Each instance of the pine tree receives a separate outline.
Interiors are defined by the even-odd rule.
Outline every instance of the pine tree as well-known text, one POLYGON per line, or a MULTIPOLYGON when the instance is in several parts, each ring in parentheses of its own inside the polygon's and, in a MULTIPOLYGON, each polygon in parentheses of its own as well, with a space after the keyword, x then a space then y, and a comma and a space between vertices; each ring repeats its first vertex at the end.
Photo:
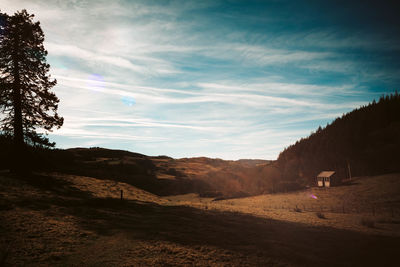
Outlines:
POLYGON ((0 12, 0 103, 2 132, 7 135, 13 136, 16 153, 24 153, 25 144, 39 145, 44 146, 55 146, 42 134, 37 132, 37 128, 44 128, 46 134, 54 127, 60 128, 63 123, 63 118, 58 115, 57 111, 59 99, 50 89, 56 85, 56 80, 51 78, 49 72, 50 65, 46 63, 47 52, 43 45, 44 35, 39 22, 33 22, 34 15, 28 14, 25 9, 11 16, 0 12))

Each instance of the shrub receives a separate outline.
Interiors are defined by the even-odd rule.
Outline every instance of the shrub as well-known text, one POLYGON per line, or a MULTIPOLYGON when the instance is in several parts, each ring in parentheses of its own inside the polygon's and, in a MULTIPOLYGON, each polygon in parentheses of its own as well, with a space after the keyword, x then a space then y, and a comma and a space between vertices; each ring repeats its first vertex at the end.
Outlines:
POLYGON ((323 213, 319 212, 318 213, 317 211, 316 216, 321 219, 326 219, 325 215, 323 213))
POLYGON ((400 221, 398 220, 396 220, 388 218, 382 218, 382 217, 376 220, 378 221, 375 221, 379 223, 390 224, 400 224, 400 221))
POLYGON ((297 212, 301 212, 303 211, 299 208, 297 207, 293 209, 295 210, 293 211, 297 212))
POLYGON ((371 228, 375 228, 375 221, 371 219, 368 219, 364 218, 362 219, 361 220, 361 224, 364 226, 371 228))

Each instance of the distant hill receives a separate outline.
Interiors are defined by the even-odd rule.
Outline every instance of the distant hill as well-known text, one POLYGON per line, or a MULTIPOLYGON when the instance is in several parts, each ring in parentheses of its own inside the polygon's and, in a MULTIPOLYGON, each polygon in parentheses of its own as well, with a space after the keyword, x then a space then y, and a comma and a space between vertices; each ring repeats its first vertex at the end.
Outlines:
MULTIPOLYGON (((125 182, 158 195, 173 195, 189 193, 197 193, 203 196, 226 198, 296 190, 314 184, 315 177, 321 170, 334 170, 340 178, 348 178, 351 171, 352 176, 374 175, 400 171, 400 96, 395 93, 352 111, 335 120, 324 128, 320 127, 308 137, 300 140, 282 151, 276 161, 244 159, 235 161, 203 157, 175 159, 167 156, 152 157, 127 151, 98 148, 76 148, 64 150, 60 149, 49 150, 30 147, 30 164, 33 169, 66 173, 125 182)), ((9 167, 9 154, 12 149, 10 137, 0 136, 0 169, 9 167)))
POLYGON ((336 119, 330 124, 323 128, 320 127, 308 137, 298 141, 281 152, 274 166, 277 170, 275 174, 279 180, 280 189, 285 188, 285 183, 300 187, 312 184, 317 174, 323 170, 335 170, 340 178, 348 178, 350 174, 354 176, 373 175, 400 171, 400 95, 396 92, 395 94, 383 96, 378 100, 354 110, 336 119))
POLYGON ((226 197, 254 195, 263 193, 265 186, 262 186, 264 178, 262 175, 260 166, 265 166, 271 163, 271 161, 265 160, 240 160, 234 161, 230 160, 214 159, 204 157, 190 158, 162 160, 152 158, 153 162, 157 167, 157 178, 166 177, 170 175, 176 178, 184 178, 193 181, 201 181, 209 186, 208 191, 197 192, 204 196, 215 196, 226 197))
MULTIPOLYGON (((222 198, 253 195, 265 192, 262 180, 261 167, 268 165, 272 161, 262 160, 252 160, 248 159, 235 161, 229 160, 215 159, 203 157, 175 159, 167 156, 158 156, 152 157, 127 151, 107 149, 96 147, 88 148, 55 149, 51 150, 30 147, 30 163, 32 169, 57 172, 113 180, 130 184, 160 196, 193 193, 197 193, 203 196, 218 197, 222 198)), ((7 168, 7 154, 0 153, 1 159, 0 168, 7 168)), ((10 140, 0 137, 0 142, 3 147, 11 148, 10 140)))

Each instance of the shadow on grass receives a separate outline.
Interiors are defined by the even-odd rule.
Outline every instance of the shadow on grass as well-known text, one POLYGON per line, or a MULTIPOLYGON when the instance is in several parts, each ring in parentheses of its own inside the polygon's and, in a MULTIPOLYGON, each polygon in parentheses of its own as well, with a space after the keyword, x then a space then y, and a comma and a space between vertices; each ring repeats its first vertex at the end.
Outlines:
POLYGON ((359 185, 360 183, 356 181, 352 181, 348 182, 345 182, 336 186, 337 187, 345 187, 359 185))
MULTIPOLYGON (((112 236, 116 234, 122 234, 130 240, 159 241, 165 241, 180 244, 186 246, 211 246, 251 256, 282 259, 294 265, 311 266, 321 265, 336 266, 396 266, 399 262, 397 255, 400 244, 400 238, 370 235, 324 227, 312 227, 301 224, 265 219, 238 213, 203 210, 182 206, 163 206, 152 203, 114 199, 105 199, 95 198, 85 192, 80 191, 64 181, 55 179, 51 177, 39 176, 26 181, 32 185, 53 192, 49 196, 34 200, 28 207, 39 209, 45 209, 51 205, 57 205, 58 212, 76 217, 82 230, 88 230, 96 233, 100 236, 112 236)), ((24 202, 16 205, 25 205, 24 202)))
POLYGON ((9 210, 16 206, 24 208, 29 208, 35 210, 42 210, 50 208, 51 205, 66 206, 70 205, 72 203, 76 203, 73 205, 79 205, 87 200, 92 199, 92 195, 90 192, 82 191, 74 187, 72 183, 67 181, 50 176, 37 174, 27 174, 23 176, 17 175, 10 173, 2 173, 2 176, 7 179, 2 179, 1 187, 0 189, 5 190, 5 193, 9 193, 8 191, 14 187, 14 190, 19 188, 23 194, 19 193, 17 199, 11 202, 9 200, 0 198, 0 210, 9 210), (41 194, 38 196, 32 195, 31 191, 24 192, 23 187, 27 185, 31 186, 34 188, 38 189, 41 194))

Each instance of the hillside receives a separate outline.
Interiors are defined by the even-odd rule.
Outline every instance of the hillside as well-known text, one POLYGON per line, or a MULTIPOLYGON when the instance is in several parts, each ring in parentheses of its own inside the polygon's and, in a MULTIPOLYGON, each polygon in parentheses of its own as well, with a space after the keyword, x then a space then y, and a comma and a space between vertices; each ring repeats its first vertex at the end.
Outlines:
MULTIPOLYGON (((36 266, 40 265, 63 266, 245 266, 398 266, 397 250, 400 244, 398 223, 399 217, 398 209, 394 215, 378 213, 374 217, 369 210, 369 204, 363 201, 364 197, 370 200, 375 199, 386 207, 398 208, 398 196, 399 179, 398 175, 364 178, 351 187, 358 197, 350 198, 366 210, 341 212, 325 210, 325 219, 318 218, 314 211, 293 211, 295 203, 309 207, 308 201, 314 201, 302 193, 280 194, 212 202, 212 198, 201 198, 191 195, 160 197, 128 184, 112 180, 63 174, 42 173, 31 176, 13 176, 3 171, 0 176, 0 266, 36 266), (376 222, 375 227, 363 226, 361 218, 373 218, 376 222), (378 184, 385 190, 369 190, 378 184), (124 201, 120 200, 120 189, 124 191, 124 201), (394 200, 397 204, 386 200, 382 196, 394 200)), ((316 192, 322 203, 340 204, 340 190, 335 190, 328 196, 326 191, 316 192)))
POLYGON ((262 160, 242 160, 234 161, 208 158, 204 157, 194 158, 172 159, 161 159, 153 157, 151 159, 157 168, 156 175, 158 179, 188 179, 192 181, 199 181, 208 185, 208 190, 203 190, 196 192, 206 196, 223 196, 227 197, 240 196, 259 194, 264 192, 263 179, 261 172, 262 167, 270 164, 272 161, 262 160))
POLYGON ((379 101, 356 109, 336 119, 325 127, 318 129, 308 137, 300 140, 280 153, 275 166, 280 171, 276 175, 281 184, 290 183, 300 188, 306 185, 312 185, 317 174, 323 170, 335 170, 340 178, 345 179, 350 175, 357 176, 381 174, 400 171, 400 137, 400 95, 396 93, 392 95, 381 97, 379 101))
POLYGON ((127 151, 98 148, 76 148, 64 150, 60 149, 50 150, 31 147, 30 154, 31 161, 29 163, 33 169, 44 171, 51 171, 98 178, 103 179, 109 179, 130 184, 160 196, 190 193, 197 193, 205 196, 226 197, 245 196, 264 193, 263 178, 260 172, 262 168, 268 165, 272 161, 262 160, 243 160, 233 161, 218 159, 213 159, 204 157, 175 159, 165 156, 152 157, 127 151))
MULTIPOLYGON (((64 150, 60 149, 51 150, 30 147, 29 160, 26 164, 32 169, 47 171, 57 171, 72 174, 114 180, 127 183, 161 196, 194 193, 204 196, 223 198, 240 197, 252 195, 298 190, 314 184, 316 175, 323 170, 334 170, 340 179, 346 179, 350 176, 360 176, 382 174, 400 171, 400 123, 400 96, 396 94, 383 97, 378 101, 354 110, 333 121, 324 128, 320 127, 308 137, 300 140, 282 151, 276 161, 256 160, 246 159, 235 161, 208 158, 204 157, 175 159, 165 156, 152 157, 127 151, 98 148, 76 148, 64 150)), ((0 168, 8 168, 12 146, 9 138, 0 135, 0 168)))

